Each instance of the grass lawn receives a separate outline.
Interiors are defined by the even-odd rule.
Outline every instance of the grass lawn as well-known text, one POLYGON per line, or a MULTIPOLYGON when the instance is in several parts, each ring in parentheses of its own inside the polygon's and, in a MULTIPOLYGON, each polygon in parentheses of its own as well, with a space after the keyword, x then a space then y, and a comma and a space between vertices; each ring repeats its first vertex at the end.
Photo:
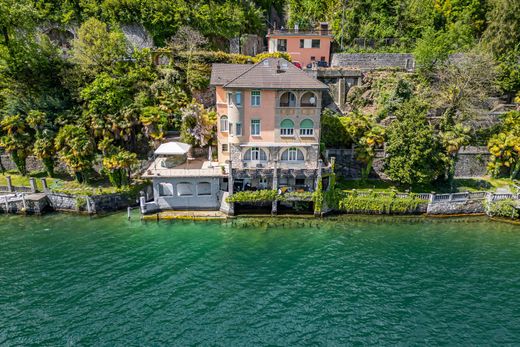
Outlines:
MULTIPOLYGON (((418 193, 427 193, 431 192, 442 193, 473 191, 494 191, 498 188, 511 188, 513 185, 513 181, 508 179, 496 179, 488 177, 481 177, 483 178, 460 179, 455 179, 453 192, 447 183, 436 183, 429 185, 419 185, 412 187, 411 191, 418 193)), ((350 190, 354 189, 359 190, 370 190, 382 192, 392 190, 403 192, 409 188, 405 186, 400 186, 390 181, 376 180, 368 180, 364 181, 360 180, 339 180, 337 184, 338 188, 345 190, 350 190)))
MULTIPOLYGON (((81 195, 86 195, 107 194, 125 191, 128 191, 133 188, 126 187, 120 188, 112 186, 107 179, 102 179, 92 180, 87 183, 79 183, 66 175, 53 178, 47 177, 47 184, 50 189, 56 192, 81 195)), ((35 176, 38 190, 42 191, 43 189, 40 178, 46 177, 45 172, 31 172, 26 177, 16 173, 16 171, 8 171, 8 172, 0 174, 0 186, 7 186, 7 181, 6 176, 11 176, 11 179, 13 186, 23 186, 30 187, 29 178, 35 176)))

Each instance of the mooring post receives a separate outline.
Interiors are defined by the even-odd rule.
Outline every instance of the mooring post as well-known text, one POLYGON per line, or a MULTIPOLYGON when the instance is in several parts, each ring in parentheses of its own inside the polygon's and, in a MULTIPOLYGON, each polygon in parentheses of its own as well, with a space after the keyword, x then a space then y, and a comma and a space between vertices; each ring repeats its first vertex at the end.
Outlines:
POLYGON ((13 192, 13 189, 11 176, 6 176, 7 186, 7 188, 9 192, 13 192))
MULTIPOLYGON (((234 192, 234 184, 233 169, 232 160, 228 160, 227 162, 228 166, 228 196, 232 196, 234 192)), ((231 203, 228 203, 228 215, 234 216, 234 208, 235 206, 233 202, 229 202, 231 203)))
POLYGON ((22 193, 22 201, 24 212, 25 212, 27 208, 26 204, 25 193, 22 193))
POLYGON ((37 190, 36 185, 36 181, 34 177, 30 177, 29 181, 30 185, 31 193, 36 193, 37 190))
POLYGON ((46 192, 47 192, 48 188, 46 178, 41 178, 41 182, 43 191, 46 192))
POLYGON ((142 215, 146 214, 146 199, 144 191, 140 191, 139 203, 140 205, 140 211, 142 215))
POLYGON ((88 214, 91 214, 91 206, 90 201, 88 196, 85 196, 87 209, 88 214))
POLYGON ((129 205, 127 208, 127 217, 129 221, 131 218, 131 208, 129 205))
POLYGON ((9 208, 8 197, 7 195, 4 197, 5 199, 6 213, 9 213, 9 208))
MULTIPOLYGON (((273 159, 273 176, 272 189, 276 191, 278 195, 278 162, 276 158, 274 161, 273 159)), ((272 216, 277 215, 278 205, 278 200, 279 199, 275 198, 272 203, 272 209, 271 214, 274 215, 272 216)))

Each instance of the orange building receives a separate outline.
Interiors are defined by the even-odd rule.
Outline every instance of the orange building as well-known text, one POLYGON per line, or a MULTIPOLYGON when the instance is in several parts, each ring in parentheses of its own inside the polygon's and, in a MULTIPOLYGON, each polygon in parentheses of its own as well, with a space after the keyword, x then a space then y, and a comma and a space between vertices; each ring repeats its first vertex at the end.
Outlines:
POLYGON ((291 57, 292 61, 300 63, 303 68, 310 67, 316 62, 320 66, 330 66, 330 58, 331 44, 333 39, 332 34, 327 23, 320 23, 318 30, 302 31, 297 28, 291 29, 279 29, 269 30, 267 35, 268 41, 268 49, 270 53, 277 52, 281 52, 288 53, 291 57))

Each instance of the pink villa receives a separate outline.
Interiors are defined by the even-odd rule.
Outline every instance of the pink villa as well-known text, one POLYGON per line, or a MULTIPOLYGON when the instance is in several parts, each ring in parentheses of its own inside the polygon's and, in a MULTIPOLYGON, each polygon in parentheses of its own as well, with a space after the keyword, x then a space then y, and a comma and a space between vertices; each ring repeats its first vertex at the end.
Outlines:
POLYGON ((270 53, 277 52, 284 52, 290 55, 293 62, 299 62, 302 68, 311 67, 314 63, 326 67, 330 65, 330 55, 331 45, 333 38, 327 22, 319 23, 318 29, 310 31, 301 31, 296 27, 293 29, 279 29, 269 30, 267 35, 268 41, 268 49, 270 53))
POLYGON ((296 67, 285 59, 268 58, 254 65, 224 64, 213 64, 211 84, 216 90, 216 102, 218 117, 218 161, 231 163, 230 190, 255 189, 283 189, 313 191, 321 164, 319 152, 322 92, 328 89, 326 85, 296 67))
MULTIPOLYGON (((235 214, 234 203, 227 203, 226 198, 237 191, 270 189, 280 193, 291 192, 314 191, 329 167, 324 167, 320 155, 320 119, 322 104, 322 94, 329 87, 282 58, 267 58, 256 64, 212 64, 211 84, 216 93, 218 160, 213 162, 210 158, 191 158, 191 146, 176 142, 163 143, 156 151, 154 159, 143 176, 152 180, 153 201, 147 203, 142 196, 141 208, 143 213, 150 213, 162 210, 205 210, 220 211, 226 214, 235 214)), ((273 202, 271 213, 277 213, 277 202, 273 202)))

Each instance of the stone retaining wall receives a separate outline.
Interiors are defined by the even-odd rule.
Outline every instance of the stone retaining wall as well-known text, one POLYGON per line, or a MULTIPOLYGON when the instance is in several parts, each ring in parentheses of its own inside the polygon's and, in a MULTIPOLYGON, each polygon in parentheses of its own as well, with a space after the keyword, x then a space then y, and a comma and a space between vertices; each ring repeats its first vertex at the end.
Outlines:
POLYGON ((415 59, 411 53, 337 53, 332 55, 331 67, 340 67, 364 70, 372 70, 386 68, 397 68, 405 70, 414 70, 415 66, 415 59))
MULTIPOLYGON (((462 178, 481 177, 487 174, 487 164, 489 161, 490 155, 487 147, 483 146, 475 147, 469 146, 459 151, 458 158, 455 168, 455 178, 462 178)), ((336 157, 336 173, 340 176, 346 179, 357 179, 361 178, 361 169, 366 165, 356 160, 355 155, 355 150, 351 149, 328 149, 325 155, 330 162, 331 157, 336 157)), ((369 176, 376 179, 386 179, 387 177, 383 171, 385 153, 382 151, 376 153, 376 157, 373 163, 372 171, 369 176)))
POLYGON ((49 200, 49 204, 51 208, 57 211, 65 211, 84 212, 93 214, 97 214, 116 211, 126 208, 126 207, 135 205, 139 202, 135 198, 131 198, 126 194, 121 194, 117 193, 92 196, 84 196, 56 193, 53 192, 46 195, 49 200))

